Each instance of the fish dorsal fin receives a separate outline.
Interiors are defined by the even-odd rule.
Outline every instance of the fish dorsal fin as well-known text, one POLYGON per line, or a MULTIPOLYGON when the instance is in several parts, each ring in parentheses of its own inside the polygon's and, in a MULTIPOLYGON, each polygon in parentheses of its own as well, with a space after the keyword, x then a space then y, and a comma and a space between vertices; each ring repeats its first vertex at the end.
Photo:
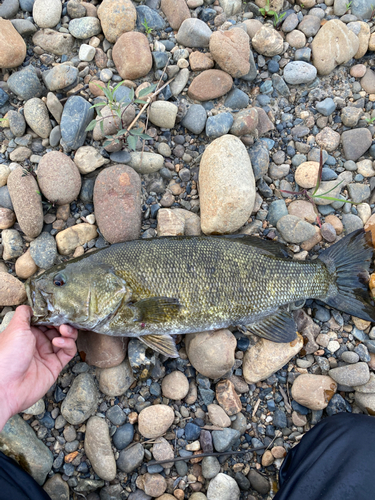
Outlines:
POLYGON ((259 336, 274 342, 281 343, 287 343, 296 339, 296 325, 291 313, 285 310, 278 310, 277 312, 268 316, 262 321, 246 325, 247 329, 259 336))
POLYGON ((230 239, 246 245, 253 246, 264 253, 278 257, 284 258, 289 257, 288 250, 286 246, 278 242, 272 241, 267 241, 262 239, 255 236, 243 234, 238 234, 234 235, 229 235, 217 236, 223 238, 230 239))
POLYGON ((175 316, 179 312, 181 305, 178 299, 166 297, 149 297, 151 298, 143 299, 133 304, 138 312, 137 321, 145 323, 151 322, 152 323, 161 323, 169 320, 175 316))
POLYGON ((165 334, 163 335, 148 335, 139 337, 139 340, 145 343, 149 347, 154 350, 166 356, 173 358, 177 358, 179 357, 174 340, 169 334, 165 334))

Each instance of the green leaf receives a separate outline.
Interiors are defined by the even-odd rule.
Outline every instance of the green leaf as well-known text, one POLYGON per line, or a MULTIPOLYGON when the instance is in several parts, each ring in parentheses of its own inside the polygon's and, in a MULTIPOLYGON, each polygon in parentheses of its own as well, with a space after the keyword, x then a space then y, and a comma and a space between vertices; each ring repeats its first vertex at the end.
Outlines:
POLYGON ((146 104, 147 101, 144 101, 139 99, 135 99, 134 102, 134 103, 145 104, 146 104))
POLYGON ((129 148, 133 151, 137 150, 136 149, 137 141, 137 137, 130 135, 129 135, 126 140, 127 143, 129 148))
POLYGON ((131 88, 130 91, 129 97, 130 101, 133 101, 134 99, 134 88, 131 88))
POLYGON ((94 119, 94 120, 91 121, 88 125, 85 130, 87 132, 93 130, 95 127, 97 122, 98 121, 94 119))
POLYGON ((336 197, 319 196, 315 196, 315 198, 320 198, 322 199, 334 201, 347 203, 354 204, 354 205, 358 203, 354 202, 353 202, 349 200, 334 198, 336 197))
POLYGON ((328 194, 338 187, 339 185, 343 183, 343 180, 342 180, 332 188, 329 190, 325 192, 320 194, 321 195, 316 195, 314 190, 314 193, 311 195, 314 197, 321 197, 327 194, 328 194))
POLYGON ((155 90, 156 86, 155 84, 151 84, 151 85, 141 90, 138 95, 139 99, 141 97, 143 97, 151 93, 155 90))
POLYGON ((104 120, 100 121, 100 127, 103 134, 104 132, 104 120))
POLYGON ((147 134, 140 134, 139 138, 140 137, 146 140, 152 139, 152 137, 147 134))
POLYGON ((91 106, 90 109, 93 108, 100 107, 104 107, 105 105, 105 103, 103 102, 101 103, 97 103, 91 106))
POLYGON ((131 135, 140 136, 143 132, 141 128, 136 128, 138 129, 133 129, 129 132, 131 135))
POLYGON ((114 94, 115 92, 124 82, 124 80, 120 82, 114 87, 113 92, 114 94))
POLYGON ((118 131, 117 134, 118 135, 125 135, 128 131, 128 129, 122 129, 118 131))

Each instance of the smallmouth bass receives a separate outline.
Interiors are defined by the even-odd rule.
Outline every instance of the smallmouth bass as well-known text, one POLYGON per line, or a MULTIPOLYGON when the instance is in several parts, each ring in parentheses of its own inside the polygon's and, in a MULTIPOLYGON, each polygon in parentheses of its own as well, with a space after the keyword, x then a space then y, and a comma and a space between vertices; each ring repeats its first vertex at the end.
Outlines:
POLYGON ((375 321, 375 309, 370 301, 366 284, 373 250, 370 233, 359 230, 348 235, 321 253, 315 261, 296 261, 287 256, 286 248, 280 244, 245 235, 190 237, 166 237, 118 243, 51 268, 38 277, 29 279, 26 284, 27 295, 33 310, 33 323, 37 325, 50 324, 57 326, 66 323, 76 327, 107 335, 137 337, 150 347, 170 357, 179 357, 171 334, 184 334, 235 326, 243 326, 258 335, 276 342, 290 342, 296 338, 296 326, 292 315, 284 306, 302 299, 316 298, 337 309, 366 320, 375 321))

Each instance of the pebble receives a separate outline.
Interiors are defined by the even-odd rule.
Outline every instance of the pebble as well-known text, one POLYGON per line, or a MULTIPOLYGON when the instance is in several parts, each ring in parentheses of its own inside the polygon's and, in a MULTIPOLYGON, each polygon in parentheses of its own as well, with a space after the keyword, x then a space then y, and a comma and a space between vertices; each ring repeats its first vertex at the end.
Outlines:
POLYGON ((132 424, 128 423, 118 428, 112 438, 113 443, 118 450, 122 450, 131 444, 133 440, 134 434, 134 428, 132 424))
POLYGON ((84 17, 82 18, 72 19, 69 23, 69 31, 71 35, 75 38, 84 40, 92 37, 99 34, 101 31, 101 25, 99 19, 94 17, 84 17))
POLYGON ((151 495, 159 497, 164 493, 167 488, 167 484, 165 479, 162 475, 158 474, 151 474, 147 473, 142 476, 138 476, 137 481, 137 485, 141 487, 147 495, 151 495))
POLYGON ((317 217, 315 212, 314 207, 310 202, 303 200, 295 200, 288 205, 287 211, 289 215, 293 215, 305 220, 310 223, 314 223, 317 217))
POLYGON ((25 119, 27 123, 34 132, 40 137, 44 138, 48 138, 52 129, 48 114, 47 108, 44 102, 40 99, 35 97, 36 98, 29 99, 25 104, 24 109, 24 113, 25 119))
POLYGON ((222 96, 231 90, 233 83, 232 77, 222 70, 211 69, 204 71, 194 78, 188 89, 188 95, 192 100, 205 101, 217 98, 222 96))
POLYGON ((210 500, 239 500, 240 496, 240 490, 234 478, 222 473, 218 473, 210 482, 207 491, 207 499, 210 500))
MULTIPOLYGON (((105 239, 110 243, 114 243, 131 240, 139 238, 141 223, 141 181, 139 175, 130 167, 126 165, 116 165, 105 169, 97 177, 94 188, 94 199, 95 215, 97 223, 105 239)), ((147 160, 147 155, 143 159, 144 164, 147 160)))
POLYGON ((284 240, 290 243, 301 243, 315 236, 315 228, 309 223, 293 215, 284 215, 277 223, 277 228, 284 240))
POLYGON ((170 129, 174 127, 178 110, 178 108, 175 104, 165 101, 155 101, 150 105, 149 112, 149 120, 155 125, 163 128, 170 129))
POLYGON ((133 373, 128 359, 125 359, 122 363, 116 366, 108 368, 96 368, 96 374, 99 384, 99 390, 108 396, 120 396, 127 391, 134 381, 133 373))
POLYGON ((127 164, 140 174, 150 174, 156 172, 161 169, 164 165, 164 160, 163 156, 158 154, 145 152, 143 154, 140 152, 130 152, 131 157, 127 164))
POLYGON ((52 476, 52 477, 47 479, 47 480, 43 486, 44 491, 50 496, 52 500, 69 500, 69 487, 67 483, 62 479, 61 475, 57 473, 52 476))
POLYGON ((159 404, 143 409, 140 413, 138 419, 138 428, 141 435, 148 439, 152 439, 160 436, 165 433, 172 424, 174 419, 174 412, 170 407, 163 404, 159 404))
POLYGON ((183 22, 184 21, 190 18, 190 12, 184 0, 161 0, 161 9, 165 15, 170 25, 173 30, 178 30, 183 22))
POLYGON ((205 479, 212 479, 217 476, 220 472, 221 467, 220 463, 216 457, 204 457, 201 463, 202 465, 202 474, 205 479))
POLYGON ((71 227, 59 232, 56 236, 56 241, 58 252, 63 255, 68 255, 72 253, 78 246, 83 245, 87 243, 98 235, 97 231, 96 226, 88 223, 81 223, 81 224, 71 227))
POLYGON ((96 416, 91 416, 86 425, 86 429, 84 445, 85 452, 96 474, 102 479, 108 481, 112 481, 116 475, 116 464, 111 445, 108 426, 104 419, 96 416))
POLYGON ((35 0, 32 13, 35 23, 41 28, 53 28, 59 23, 61 15, 62 9, 62 3, 58 0, 35 0))
POLYGON ((316 110, 324 116, 330 116, 336 109, 336 105, 333 99, 331 98, 327 98, 322 101, 316 103, 316 110))
POLYGON ((210 29, 205 22, 201 21, 200 19, 188 18, 183 21, 177 33, 176 38, 179 44, 188 47, 196 48, 205 47, 209 47, 209 40, 212 34, 210 29))
MULTIPOLYGON (((158 461, 161 460, 173 459, 174 457, 173 449, 167 440, 162 437, 158 437, 155 442, 152 449, 153 458, 158 461)), ((165 469, 169 469, 173 466, 173 462, 169 462, 171 463, 166 463, 161 466, 165 469)))
POLYGON ((38 439, 35 433, 29 425, 19 415, 15 415, 7 421, 1 433, 1 450, 11 450, 14 457, 22 457, 22 464, 26 467, 29 473, 39 485, 43 485, 52 467, 53 459, 52 453, 42 441, 38 439))
POLYGON ((344 154, 346 160, 351 160, 356 161, 368 150, 371 145, 372 139, 371 132, 366 128, 356 128, 356 129, 344 131, 341 136, 341 138, 344 154))
POLYGON ((130 473, 139 467, 143 463, 144 455, 144 449, 141 443, 136 443, 135 445, 125 450, 121 451, 117 460, 117 467, 122 471, 126 473, 130 473))
POLYGON ((70 203, 77 198, 81 188, 81 177, 78 169, 75 163, 65 154, 58 151, 51 151, 43 156, 42 160, 39 163, 37 177, 39 186, 42 193, 49 201, 60 205, 64 205, 70 203))
POLYGON ((110 43, 115 43, 123 33, 130 32, 134 29, 137 16, 137 12, 133 3, 129 0, 103 0, 96 11, 101 23, 101 27, 106 38, 110 43))
POLYGON ((182 68, 177 75, 175 79, 175 80, 170 83, 170 90, 172 95, 176 97, 177 96, 184 90, 188 82, 190 75, 190 71, 186 68, 182 68))
POLYGON ((232 424, 230 419, 223 409, 219 406, 215 404, 211 404, 207 406, 209 418, 210 420, 213 425, 221 427, 228 427, 232 424))
POLYGON ((0 19, 0 68, 14 68, 20 66, 23 62, 26 56, 26 44, 21 36, 13 26, 11 22, 4 19, 0 19))
POLYGON ((162 393, 164 397, 174 400, 180 400, 184 398, 188 394, 189 388, 189 381, 183 373, 179 371, 174 371, 163 378, 162 384, 162 393))
POLYGON ((21 304, 26 300, 26 294, 25 287, 23 283, 13 276, 9 274, 1 273, 0 288, 0 306, 13 306, 21 304))
POLYGON ((220 378, 232 368, 235 360, 234 355, 235 355, 236 341, 232 333, 228 330, 223 329, 215 332, 205 332, 186 335, 185 340, 186 349, 190 362, 197 371, 204 376, 214 379, 220 378))
POLYGON ((145 35, 141 33, 131 31, 120 36, 114 45, 112 53, 113 61, 120 76, 124 79, 134 80, 145 76, 152 69, 152 57, 148 41, 145 35))
POLYGON ((15 17, 17 13, 19 6, 19 4, 17 0, 6 0, 8 1, 4 1, 0 7, 0 16, 4 19, 11 19, 15 17))
POLYGON ((229 135, 225 135, 213 141, 206 149, 201 160, 199 175, 201 220, 202 231, 206 234, 232 233, 241 227, 248 219, 253 209, 255 201, 255 182, 248 154, 242 142, 236 137, 229 135), (226 185, 225 196, 223 196, 222 179, 225 179, 226 185), (231 202, 234 196, 237 203, 231 202))
POLYGON ((288 343, 275 343, 265 339, 261 339, 252 347, 246 351, 243 361, 243 377, 247 383, 256 383, 267 378, 280 369, 293 357, 302 349, 303 345, 302 337, 298 335, 295 341, 288 343))
POLYGON ((15 269, 17 276, 21 279, 27 279, 37 272, 37 266, 32 258, 30 253, 30 249, 23 254, 18 258, 15 264, 15 269))
POLYGON ((314 375, 309 373, 300 375, 295 379, 292 388, 292 396, 295 401, 304 406, 313 410, 320 410, 326 408, 329 402, 337 390, 337 384, 330 376, 322 375, 314 375))
POLYGON ((9 209, 0 207, 0 229, 7 229, 12 227, 16 221, 16 219, 15 215, 13 211, 9 209))
POLYGON ((206 124, 206 136, 210 138, 215 138, 219 137, 228 133, 233 123, 233 116, 229 113, 220 113, 220 114, 213 116, 208 117, 206 124))
POLYGON ((7 81, 9 89, 10 90, 21 99, 26 101, 34 97, 40 97, 43 92, 43 87, 39 79, 36 71, 34 67, 30 65, 20 71, 17 71, 12 74, 7 81))
POLYGON ((234 78, 239 78, 249 73, 250 69, 250 64, 249 60, 250 56, 250 52, 249 37, 245 31, 240 28, 233 28, 232 30, 226 31, 217 31, 212 34, 209 40, 209 48, 211 55, 220 68, 228 73, 234 78))
POLYGON ((369 369, 367 363, 363 362, 359 362, 359 363, 347 365, 332 369, 328 372, 330 377, 335 380, 338 384, 350 386, 359 386, 365 384, 369 381, 370 375, 369 369))
POLYGON ((36 266, 46 270, 53 266, 57 256, 56 243, 54 238, 50 234, 46 232, 42 232, 37 238, 30 243, 30 255, 36 266))
POLYGON ((42 73, 43 80, 48 90, 51 92, 58 90, 64 89, 72 85, 76 84, 78 77, 78 70, 76 67, 69 65, 60 65, 42 73))
POLYGON ((255 34, 251 41, 253 47, 258 53, 268 57, 272 57, 281 53, 283 49, 283 39, 280 34, 269 25, 263 25, 255 34))
POLYGON ((93 119, 94 111, 91 107, 90 103, 80 96, 70 96, 66 102, 62 112, 60 125, 61 133, 61 144, 66 152, 77 149, 84 144, 86 137, 86 128, 92 119, 93 119))
POLYGON ((46 29, 44 30, 38 30, 35 34, 32 39, 34 44, 41 47, 44 51, 49 52, 56 55, 61 55, 69 53, 73 50, 74 38, 70 34, 57 32, 51 29, 46 29))
POLYGON ((112 336, 99 334, 91 331, 84 331, 80 330, 78 335, 77 344, 78 351, 81 357, 87 364, 101 368, 109 368, 117 366, 123 362, 125 358, 128 341, 128 337, 114 337, 112 336))
POLYGON ((269 492, 270 488, 269 480, 265 477, 255 470, 251 469, 248 475, 248 478, 250 482, 252 488, 259 493, 263 495, 265 495, 269 492))
POLYGON ((295 172, 295 180, 298 185, 303 188, 312 188, 316 186, 319 168, 319 163, 314 161, 308 161, 306 162, 302 162, 297 168, 295 172))
MULTIPOLYGON (((237 88, 233 88, 235 89, 231 90, 225 100, 224 105, 229 108, 234 109, 240 109, 245 108, 248 106, 249 102, 249 97, 246 93, 241 90, 237 88)), ((186 115, 182 123, 183 125, 186 118, 186 115)))
POLYGON ((87 373, 81 373, 75 378, 71 387, 61 406, 61 413, 67 422, 73 425, 78 425, 83 423, 92 415, 96 412, 99 396, 93 376, 87 373))
POLYGON ((43 211, 41 197, 39 193, 39 188, 35 178, 31 175, 24 176, 23 167, 19 167, 12 171, 7 180, 7 184, 12 202, 12 206, 16 215, 18 223, 23 231, 28 237, 35 238, 41 233, 43 226, 43 211))
POLYGON ((137 19, 137 28, 140 30, 144 30, 144 23, 146 22, 149 27, 157 31, 165 29, 165 22, 163 18, 153 9, 145 5, 140 5, 136 7, 137 19))

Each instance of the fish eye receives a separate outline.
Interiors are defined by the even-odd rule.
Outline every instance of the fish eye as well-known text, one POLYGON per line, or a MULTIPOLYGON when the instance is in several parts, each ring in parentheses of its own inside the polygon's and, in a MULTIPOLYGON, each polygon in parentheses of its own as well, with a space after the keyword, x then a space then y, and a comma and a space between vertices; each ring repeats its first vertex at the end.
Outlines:
POLYGON ((59 287, 63 286, 66 282, 66 278, 64 274, 59 273, 54 276, 53 281, 54 285, 59 287))

